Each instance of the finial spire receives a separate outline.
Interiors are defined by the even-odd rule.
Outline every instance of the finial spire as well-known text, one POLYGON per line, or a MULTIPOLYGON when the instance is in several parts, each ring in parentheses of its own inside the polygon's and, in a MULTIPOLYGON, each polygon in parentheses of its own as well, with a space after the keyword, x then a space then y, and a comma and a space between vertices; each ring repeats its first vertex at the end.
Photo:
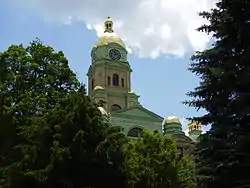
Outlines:
POLYGON ((105 28, 104 32, 107 32, 112 33, 113 31, 113 22, 109 16, 108 18, 104 23, 105 28))

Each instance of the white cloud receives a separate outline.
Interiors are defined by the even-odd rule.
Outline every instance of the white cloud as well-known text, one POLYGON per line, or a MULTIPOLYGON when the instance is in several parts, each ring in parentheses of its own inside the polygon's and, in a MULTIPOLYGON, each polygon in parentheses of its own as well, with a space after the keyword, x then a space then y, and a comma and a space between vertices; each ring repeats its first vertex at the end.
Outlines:
POLYGON ((115 22, 115 30, 124 40, 128 46, 131 52, 135 53, 140 57, 148 57, 155 58, 165 54, 175 55, 179 57, 190 51, 204 49, 209 40, 209 38, 205 35, 197 32, 195 29, 205 21, 197 15, 197 12, 210 9, 214 4, 215 0, 127 0, 125 1, 113 0, 32 0, 10 0, 13 2, 40 13, 46 21, 54 21, 69 24, 77 20, 83 21, 90 28, 95 30, 100 35, 102 31, 103 21, 109 15, 115 22))
POLYGON ((181 117, 183 118, 180 118, 180 121, 182 125, 183 132, 184 132, 186 136, 190 136, 189 135, 188 131, 189 133, 188 127, 188 123, 189 123, 187 119, 185 117, 181 117))

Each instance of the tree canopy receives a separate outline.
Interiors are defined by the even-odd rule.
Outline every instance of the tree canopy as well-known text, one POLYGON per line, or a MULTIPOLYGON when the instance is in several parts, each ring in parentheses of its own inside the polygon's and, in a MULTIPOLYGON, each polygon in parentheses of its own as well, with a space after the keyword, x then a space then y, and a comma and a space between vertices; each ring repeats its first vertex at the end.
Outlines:
POLYGON ((103 117, 96 103, 86 94, 85 87, 78 80, 68 64, 68 60, 61 51, 55 52, 52 47, 46 46, 37 39, 27 46, 21 45, 12 45, 5 51, 0 54, 0 160, 0 188, 24 188, 28 187, 47 188, 59 188, 64 187, 71 188, 130 187, 131 183, 136 187, 144 186, 151 187, 194 188, 194 164, 186 155, 180 158, 177 152, 176 144, 172 138, 163 136, 159 133, 145 133, 142 138, 130 141, 123 133, 120 127, 113 126, 109 123, 108 118, 103 117))
POLYGON ((93 187, 108 186, 113 183, 112 178, 115 177, 119 180, 116 185, 124 185, 122 176, 119 169, 123 157, 120 145, 127 140, 118 127, 112 127, 103 118, 96 105, 86 94, 84 87, 80 84, 75 75, 69 67, 67 59, 62 52, 55 52, 51 47, 43 45, 39 40, 31 42, 29 46, 25 47, 22 45, 12 45, 5 51, 0 54, 1 77, 0 84, 1 91, 0 116, 0 133, 1 147, 0 151, 1 157, 1 185, 4 187, 58 187, 62 186, 73 187, 85 187, 89 186, 93 187))
POLYGON ((216 3, 216 7, 210 11, 200 13, 200 16, 208 20, 208 24, 201 26, 198 30, 212 35, 214 40, 212 47, 203 51, 197 53, 193 56, 190 71, 198 75, 201 80, 199 86, 192 92, 187 94, 194 99, 185 103, 198 109, 203 108, 207 113, 203 116, 192 119, 199 121, 204 125, 211 124, 211 130, 201 137, 196 149, 197 164, 197 168, 199 176, 199 187, 213 188, 220 187, 246 187, 250 186, 250 180, 249 176, 246 172, 250 167, 250 149, 249 151, 250 141, 249 137, 250 131, 250 108, 249 104, 250 100, 250 93, 248 88, 250 83, 250 43, 249 39, 250 35, 250 23, 249 19, 250 5, 250 1, 234 0, 221 0, 216 3))
POLYGON ((175 142, 172 137, 158 133, 144 132, 141 138, 136 140, 132 140, 128 146, 126 154, 125 165, 125 173, 128 178, 129 183, 133 185, 136 188, 144 187, 153 188, 169 187, 176 188, 195 188, 195 171, 194 164, 190 158, 186 155, 180 157, 180 156, 177 150, 177 146, 175 142))

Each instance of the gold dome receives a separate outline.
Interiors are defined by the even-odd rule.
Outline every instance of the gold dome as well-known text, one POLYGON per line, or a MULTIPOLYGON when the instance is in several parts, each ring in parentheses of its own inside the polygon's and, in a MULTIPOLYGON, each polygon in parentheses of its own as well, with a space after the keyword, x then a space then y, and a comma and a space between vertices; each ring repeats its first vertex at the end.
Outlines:
POLYGON ((102 90, 105 89, 101 86, 96 86, 95 85, 94 90, 99 90, 97 89, 102 90))
POLYGON ((181 124, 180 120, 178 120, 180 119, 174 116, 170 116, 166 118, 165 118, 163 123, 164 125, 169 124, 174 124, 172 123, 177 124, 181 124))
POLYGON ((126 48, 124 43, 120 37, 116 34, 114 33, 113 28, 113 22, 110 18, 109 16, 107 20, 106 20, 104 24, 105 28, 103 35, 101 36, 97 42, 94 47, 104 46, 109 44, 114 43, 119 45, 124 48, 126 48))
POLYGON ((102 107, 98 107, 98 108, 100 111, 102 115, 108 116, 108 114, 106 110, 102 107))
POLYGON ((132 90, 129 90, 128 93, 132 94, 136 93, 132 90))

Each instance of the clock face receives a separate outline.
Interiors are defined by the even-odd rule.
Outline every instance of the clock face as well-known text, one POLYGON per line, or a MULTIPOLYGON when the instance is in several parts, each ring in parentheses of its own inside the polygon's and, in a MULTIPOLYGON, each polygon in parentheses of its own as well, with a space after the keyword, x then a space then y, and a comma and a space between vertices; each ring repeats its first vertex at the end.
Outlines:
POLYGON ((114 49, 112 49, 109 51, 109 55, 112 60, 119 60, 121 58, 121 54, 118 50, 114 49))

